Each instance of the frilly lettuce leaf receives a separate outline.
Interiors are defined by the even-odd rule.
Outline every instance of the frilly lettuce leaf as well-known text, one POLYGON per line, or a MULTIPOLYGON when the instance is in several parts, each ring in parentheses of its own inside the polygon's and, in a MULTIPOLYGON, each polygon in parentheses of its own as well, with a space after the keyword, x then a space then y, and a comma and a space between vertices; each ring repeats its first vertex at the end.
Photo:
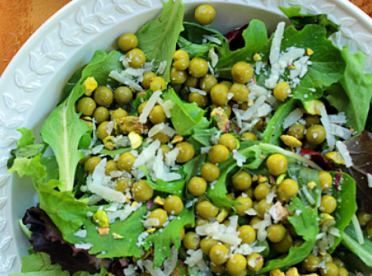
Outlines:
POLYGON ((349 53, 349 48, 344 48, 341 52, 342 56, 346 63, 346 68, 345 73, 341 79, 340 82, 330 87, 327 91, 328 94, 326 98, 332 106, 336 107, 338 111, 345 112, 347 118, 348 124, 352 126, 356 131, 361 132, 366 128, 366 125, 372 97, 372 74, 364 74, 364 72, 366 57, 363 52, 359 52, 353 55, 349 53))
POLYGON ((173 55, 176 49, 177 41, 178 38, 183 29, 184 6, 181 0, 176 0, 174 1, 163 2, 163 8, 160 14, 156 19, 149 22, 136 33, 139 43, 138 48, 144 51, 148 62, 153 61, 156 68, 163 61, 168 63, 164 72, 163 77, 166 81, 170 81, 170 67, 171 69, 173 55))
MULTIPOLYGON (((341 190, 338 190, 334 184, 332 187, 332 195, 337 201, 337 207, 336 211, 331 215, 335 217, 336 222, 335 226, 340 232, 341 236, 342 236, 345 229, 350 223, 358 208, 356 201, 356 184, 354 179, 349 175, 345 173, 335 172, 331 172, 332 177, 335 178, 337 174, 342 174, 342 178, 340 180, 339 186, 341 190)), ((335 250, 342 240, 341 237, 335 237, 334 241, 334 245, 329 250, 330 254, 335 250)))
POLYGON ((236 62, 240 61, 253 62, 253 55, 256 53, 260 53, 264 46, 269 42, 267 30, 265 25, 262 21, 254 19, 250 23, 247 29, 243 30, 243 36, 245 43, 244 48, 239 49, 235 51, 229 51, 220 57, 219 61, 216 67, 218 74, 223 78, 231 78, 231 71, 232 67, 236 62))
POLYGON ((327 30, 327 37, 329 37, 336 32, 340 31, 340 26, 328 19, 328 15, 326 14, 320 14, 316 15, 308 14, 302 14, 301 11, 302 7, 280 7, 280 8, 284 14, 288 17, 295 26, 296 28, 300 30, 304 28, 305 26, 310 24, 319 25, 323 27, 327 30))
POLYGON ((180 213, 178 217, 171 221, 161 232, 158 230, 154 233, 149 236, 145 241, 145 249, 149 249, 152 245, 154 249, 154 267, 158 267, 162 265, 164 260, 170 257, 170 250, 172 242, 176 248, 179 249, 181 245, 181 239, 180 232, 183 227, 188 224, 194 226, 195 217, 193 209, 184 208, 184 210, 180 213))
POLYGON ((210 123, 205 116, 205 111, 197 106, 196 104, 188 103, 182 101, 173 89, 169 89, 164 96, 164 100, 171 100, 175 105, 171 110, 171 119, 173 126, 179 135, 185 136, 192 134, 194 130, 199 129, 205 129, 209 127, 210 123))
POLYGON ((83 70, 81 78, 64 102, 57 107, 51 114, 45 122, 41 130, 41 135, 44 141, 52 148, 59 166, 60 176, 60 182, 59 189, 62 191, 72 191, 74 182, 76 167, 80 159, 84 157, 82 153, 78 151, 80 141, 84 135, 92 130, 79 119, 79 115, 75 112, 75 103, 84 93, 84 89, 82 85, 83 81, 88 77, 94 77, 98 79, 107 78, 110 72, 115 68, 123 68, 119 61, 121 53, 116 51, 107 54, 101 50, 96 52, 91 61, 83 70))
MULTIPOLYGON (((316 237, 319 232, 319 228, 317 218, 317 214, 309 207, 304 204, 299 198, 295 197, 290 203, 289 210, 293 215, 288 217, 288 221, 292 224, 297 234, 303 238, 304 242, 301 246, 297 247, 292 247, 286 257, 277 259, 269 260, 263 268, 259 273, 267 273, 276 268, 283 269, 288 268, 294 265, 299 263, 307 257, 311 252, 316 242, 316 237)), ((249 274, 255 274, 254 272, 249 274)))

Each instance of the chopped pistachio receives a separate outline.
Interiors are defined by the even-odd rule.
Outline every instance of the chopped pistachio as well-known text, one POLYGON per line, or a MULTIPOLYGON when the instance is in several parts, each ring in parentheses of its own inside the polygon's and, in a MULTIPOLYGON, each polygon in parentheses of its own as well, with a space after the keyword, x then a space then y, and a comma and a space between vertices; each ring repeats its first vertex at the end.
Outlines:
POLYGON ((306 49, 306 53, 308 56, 312 56, 314 53, 314 51, 309 48, 306 49))
POLYGON ((156 228, 152 228, 145 231, 148 233, 152 233, 155 232, 156 228))
POLYGON ((137 149, 141 146, 143 141, 143 137, 140 135, 134 132, 130 132, 128 135, 129 141, 130 139, 131 147, 133 150, 137 149))
POLYGON ((286 68, 289 70, 292 70, 296 68, 294 65, 290 65, 286 68))
POLYGON ((171 142, 171 144, 175 144, 183 141, 184 140, 183 136, 182 136, 178 134, 176 135, 175 135, 171 142))
POLYGON ((224 208, 223 207, 218 215, 217 214, 216 221, 219 221, 217 222, 221 223, 226 219, 229 214, 229 212, 224 208))
POLYGON ((154 201, 155 204, 160 205, 164 205, 164 201, 161 197, 157 196, 154 201))
POLYGON ((292 268, 288 270, 287 270, 285 274, 287 276, 299 276, 299 272, 298 272, 297 268, 292 268))
POLYGON ((270 276, 285 276, 285 274, 279 269, 275 269, 270 271, 270 276))
POLYGON ((114 240, 115 239, 123 239, 124 237, 123 236, 116 233, 113 233, 114 240))
POLYGON ((268 183, 268 178, 265 176, 259 175, 258 178, 258 183, 268 183))
POLYGON ((217 126, 218 129, 224 132, 228 132, 230 126, 230 122, 226 113, 221 107, 217 107, 219 108, 214 108, 212 112, 211 113, 211 118, 216 122, 217 126))
POLYGON ((108 228, 98 228, 98 231, 99 235, 104 236, 109 234, 110 229, 108 228))
POLYGON ((286 174, 283 174, 279 176, 278 177, 276 181, 277 186, 278 185, 282 183, 286 176, 286 174))
POLYGON ((253 183, 254 182, 258 181, 258 175, 254 175, 252 178, 253 183))
POLYGON ((325 156, 327 159, 338 165, 345 165, 345 162, 341 155, 337 152, 328 152, 330 153, 326 153, 325 156))
POLYGON ((103 228, 108 228, 109 226, 109 220, 106 212, 102 210, 98 210, 93 216, 92 219, 93 223, 97 225, 98 227, 103 228))
POLYGON ((257 53, 255 55, 254 53, 253 60, 256 61, 261 61, 262 59, 261 55, 257 53))
POLYGON ((293 136, 287 135, 283 135, 280 137, 284 144, 291 148, 295 148, 300 147, 302 146, 302 142, 295 137, 293 136))
POLYGON ((316 188, 316 184, 315 181, 312 181, 307 184, 307 185, 310 189, 314 189, 315 186, 316 188))
POLYGON ((133 208, 139 203, 135 201, 134 201, 131 206, 133 208))
POLYGON ((311 115, 316 115, 320 116, 321 114, 321 109, 324 108, 325 108, 325 106, 323 102, 319 100, 312 100, 304 102, 303 101, 303 105, 306 112, 311 115))
POLYGON ((321 213, 320 216, 320 220, 319 225, 321 226, 325 225, 330 226, 335 224, 335 218, 329 214, 325 213, 321 213))
POLYGON ((83 83, 83 87, 85 91, 85 95, 87 96, 91 96, 94 90, 96 90, 98 86, 98 84, 94 77, 88 77, 83 83))

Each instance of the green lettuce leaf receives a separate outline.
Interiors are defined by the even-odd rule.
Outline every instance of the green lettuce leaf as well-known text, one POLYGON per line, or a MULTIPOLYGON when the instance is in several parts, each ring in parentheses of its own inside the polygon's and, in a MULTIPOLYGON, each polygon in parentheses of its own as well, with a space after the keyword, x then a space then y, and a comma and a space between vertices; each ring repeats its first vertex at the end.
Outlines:
POLYGON ((139 236, 144 230, 141 219, 147 212, 145 205, 133 213, 130 217, 123 221, 116 221, 110 225, 110 234, 102 237, 97 231, 96 226, 91 220, 87 218, 87 212, 95 213, 99 206, 88 206, 86 200, 77 200, 71 191, 60 192, 56 188, 60 186, 60 182, 55 179, 51 180, 46 183, 44 182, 47 176, 46 169, 40 162, 40 156, 36 156, 31 159, 22 158, 22 159, 17 158, 14 162, 13 166, 9 171, 9 173, 17 172, 20 177, 27 176, 31 176, 35 187, 38 193, 40 208, 44 210, 60 231, 64 240, 73 244, 87 243, 93 245, 89 254, 99 254, 97 258, 110 258, 128 256, 140 257, 142 249, 136 245, 139 236), (80 238, 73 235, 84 226, 87 231, 87 238, 80 238), (112 233, 122 235, 124 239, 114 239, 112 233))
POLYGON ((90 128, 79 119, 79 115, 75 111, 75 103, 84 93, 84 89, 82 85, 83 81, 88 77, 93 77, 100 81, 107 80, 109 74, 113 68, 112 63, 116 62, 114 67, 118 67, 118 64, 121 53, 116 51, 107 54, 101 50, 96 52, 91 61, 83 70, 81 79, 72 91, 66 100, 54 110, 45 122, 41 130, 41 135, 43 139, 53 150, 59 166, 60 174, 60 182, 59 189, 62 191, 71 191, 73 188, 76 167, 80 159, 84 157, 82 153, 78 151, 79 144, 81 139, 85 134, 91 132, 90 128))
POLYGON ((342 236, 342 244, 348 249, 356 255, 370 268, 372 268, 372 241, 366 236, 368 235, 364 235, 364 244, 360 244, 357 239, 357 235, 356 235, 354 227, 350 224, 345 230, 342 236))
POLYGON ((309 60, 313 63, 308 68, 308 72, 301 80, 299 85, 293 91, 293 95, 295 99, 299 99, 303 101, 319 98, 323 95, 323 90, 338 82, 344 74, 345 70, 345 62, 342 57, 341 52, 327 37, 326 28, 316 25, 307 25, 303 30, 299 31, 292 26, 289 27, 285 30, 281 48, 282 51, 294 45, 299 48, 310 48, 314 53, 309 60), (316 89, 316 92, 311 92, 310 89, 316 89))
POLYGON ((264 23, 262 21, 254 19, 250 23, 246 30, 243 31, 243 36, 245 43, 244 48, 239 49, 235 51, 231 51, 221 56, 218 63, 216 67, 218 74, 223 78, 231 78, 231 71, 232 67, 236 62, 241 61, 252 62, 254 54, 260 52, 269 41, 268 36, 267 30, 264 23))
POLYGON ((189 224, 192 226, 194 226, 195 219, 194 210, 184 208, 184 209, 177 218, 171 221, 161 232, 158 230, 145 239, 145 249, 149 249, 152 245, 154 249, 154 267, 158 267, 162 265, 164 260, 170 257, 170 251, 172 242, 176 248, 179 249, 181 245, 181 238, 180 233, 181 229, 185 227, 185 225, 189 224))
POLYGON ((205 111, 197 106, 196 104, 188 103, 182 101, 173 89, 167 91, 164 97, 164 100, 171 100, 175 105, 171 110, 171 119, 173 126, 179 135, 185 136, 192 134, 194 130, 199 129, 205 129, 209 127, 210 123, 204 115, 205 111))
POLYGON ((319 171, 307 168, 302 165, 289 165, 287 172, 290 178, 297 180, 299 187, 299 195, 302 201, 308 206, 311 206, 315 211, 318 207, 318 202, 320 201, 321 195, 322 190, 319 181, 319 171), (305 195, 303 191, 303 187, 305 187, 312 198, 313 198, 314 202, 312 205, 308 199, 305 195), (308 188, 307 184, 312 181, 313 181, 317 184, 313 189, 308 188))
POLYGON ((294 99, 290 99, 284 103, 279 106, 279 108, 275 111, 274 115, 270 120, 262 136, 263 137, 265 142, 271 144, 273 144, 279 146, 280 144, 280 137, 283 133, 283 125, 284 121, 287 117, 296 107, 298 103, 298 101, 294 99))
POLYGON ((137 168, 146 174, 147 184, 154 190, 171 194, 177 195, 181 197, 182 197, 184 187, 186 182, 185 181, 183 176, 179 181, 169 182, 164 181, 160 179, 159 179, 154 182, 149 174, 148 170, 146 166, 141 166, 137 168))
POLYGON ((327 37, 329 37, 340 30, 340 26, 328 19, 328 15, 326 14, 320 14, 316 15, 308 14, 302 14, 301 11, 302 7, 280 7, 280 8, 284 14, 288 17, 295 26, 299 30, 303 29, 306 25, 312 24, 321 26, 325 28, 327 32, 327 37))
POLYGON ((208 53, 211 47, 217 47, 217 45, 213 43, 199 44, 193 43, 184 38, 185 37, 180 36, 178 39, 177 44, 179 48, 180 49, 186 51, 191 59, 195 57, 202 57, 206 59, 208 58, 208 53))
POLYGON ((210 141, 211 137, 215 135, 216 134, 218 130, 214 127, 213 128, 207 129, 195 129, 193 135, 189 137, 187 141, 193 145, 195 151, 201 151, 199 150, 203 147, 207 147, 212 146, 211 142, 210 141))
MULTIPOLYGON (((341 188, 340 192, 333 184, 332 189, 332 195, 338 202, 336 211, 332 214, 335 218, 336 222, 335 227, 340 230, 341 236, 345 229, 350 223, 358 208, 356 201, 356 184, 354 179, 349 175, 345 173, 342 173, 342 177, 339 184, 341 188)), ((333 246, 329 250, 330 254, 335 250, 342 240, 342 237, 335 237, 335 241, 333 246)), ((338 173, 334 172, 331 172, 332 177, 335 178, 338 173)))
POLYGON ((164 72, 163 77, 168 83, 170 80, 170 67, 171 69, 173 55, 176 49, 177 41, 180 34, 183 30, 183 26, 184 8, 181 0, 176 0, 174 1, 163 2, 163 8, 160 14, 156 19, 149 22, 136 33, 139 43, 138 48, 144 51, 145 54, 148 61, 154 61, 154 65, 158 67, 161 62, 166 61, 167 65, 166 69, 164 72))
POLYGON ((348 122, 356 131, 361 132, 365 129, 366 124, 370 107, 370 103, 372 98, 372 74, 364 74, 364 68, 366 57, 362 51, 353 55, 349 53, 348 48, 344 48, 341 52, 346 64, 346 68, 345 73, 339 83, 332 86, 327 90, 327 99, 332 106, 336 107, 338 111, 345 112, 348 122))
MULTIPOLYGON (((307 257, 311 253, 316 242, 316 237, 319 232, 319 228, 317 219, 317 215, 312 209, 307 206, 297 197, 295 197, 290 204, 289 209, 290 213, 294 214, 293 216, 289 216, 288 220, 293 226, 297 234, 303 238, 304 242, 301 246, 297 247, 292 247, 287 255, 283 258, 269 260, 264 267, 259 273, 266 273, 272 270, 277 268, 282 269, 289 268, 294 265, 299 263, 307 257), (296 212, 301 211, 299 215, 296 212)), ((254 274, 253 272, 248 274, 254 274)))

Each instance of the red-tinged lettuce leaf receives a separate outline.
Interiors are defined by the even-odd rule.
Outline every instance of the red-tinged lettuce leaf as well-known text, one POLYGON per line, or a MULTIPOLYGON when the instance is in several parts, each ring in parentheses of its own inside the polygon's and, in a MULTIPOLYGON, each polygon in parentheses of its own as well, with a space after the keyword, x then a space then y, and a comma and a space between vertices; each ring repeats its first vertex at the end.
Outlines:
POLYGON ((77 249, 74 245, 63 240, 61 233, 45 212, 38 207, 33 207, 27 211, 23 219, 23 223, 30 225, 30 229, 32 233, 30 240, 35 254, 27 257, 27 261, 23 263, 22 273, 30 272, 47 271, 54 270, 55 274, 49 274, 63 276, 67 275, 86 276, 93 274, 96 276, 106 275, 105 270, 119 276, 124 276, 123 269, 127 266, 127 262, 117 258, 111 259, 99 259, 95 255, 89 254, 87 250, 77 249))
POLYGON ((224 35, 228 40, 229 42, 229 49, 232 51, 242 48, 245 46, 245 41, 243 35, 243 31, 248 28, 248 23, 240 28, 230 32, 224 35))
POLYGON ((100 262, 101 261, 92 255, 89 255, 88 251, 80 249, 76 249, 74 245, 63 241, 61 233, 44 211, 39 208, 31 208, 26 213, 23 219, 25 225, 29 224, 32 234, 30 241, 33 247, 34 253, 41 252, 49 254, 51 259, 51 263, 54 264, 58 263, 63 269, 73 273, 80 271, 86 271, 90 273, 97 273, 100 262))
POLYGON ((342 170, 351 175, 355 180, 357 184, 357 196, 358 204, 361 210, 371 213, 372 211, 372 188, 369 187, 367 175, 372 173, 372 134, 367 131, 363 131, 361 134, 350 139, 345 143, 349 151, 351 157, 353 161, 353 166, 349 168, 342 168, 342 170))
POLYGON ((306 155, 310 156, 310 160, 312 161, 321 167, 322 169, 327 170, 335 170, 334 168, 326 158, 322 155, 320 153, 308 148, 302 148, 300 152, 300 155, 304 156, 306 155))

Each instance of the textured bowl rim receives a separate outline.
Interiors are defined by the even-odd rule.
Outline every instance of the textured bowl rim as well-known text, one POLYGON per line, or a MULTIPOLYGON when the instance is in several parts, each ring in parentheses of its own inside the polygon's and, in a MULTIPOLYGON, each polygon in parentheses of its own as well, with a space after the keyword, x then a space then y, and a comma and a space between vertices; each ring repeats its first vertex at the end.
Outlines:
MULTIPOLYGON (((10 201, 12 176, 7 175, 5 170, 7 158, 10 150, 15 147, 15 141, 19 137, 16 133, 16 128, 23 126, 27 119, 27 112, 32 109, 33 105, 31 93, 42 88, 42 77, 49 75, 58 74, 59 70, 54 70, 53 66, 46 64, 40 70, 37 66, 39 52, 44 49, 46 55, 50 55, 50 59, 54 61, 63 60, 65 55, 62 51, 60 56, 52 56, 48 49, 52 47, 50 37, 53 32, 60 36, 64 44, 72 47, 85 46, 82 41, 73 37, 68 37, 63 20, 75 21, 71 25, 78 26, 85 35, 95 30, 94 24, 84 25, 84 11, 78 14, 85 7, 93 8, 93 12, 87 18, 91 15, 95 18, 102 29, 111 24, 116 24, 115 18, 112 14, 101 15, 107 4, 113 9, 116 15, 123 17, 146 12, 155 8, 159 8, 162 0, 74 0, 65 5, 44 23, 26 42, 13 58, 3 73, 0 79, 0 207, 0 276, 20 271, 20 258, 15 243, 13 229, 14 222, 11 221, 11 199, 10 201), (33 80, 34 73, 38 76, 40 80, 33 80), (10 112, 9 117, 1 110, 10 112), (11 90, 12 94, 7 94, 6 90, 11 90), (9 122, 8 118, 15 118, 9 122), (35 72, 30 75, 27 72, 35 72), (21 73, 24 69, 26 73, 21 73)), ((367 55, 368 71, 372 71, 372 52, 368 49, 372 49, 372 19, 356 6, 347 0, 213 0, 212 3, 238 4, 256 7, 278 13, 278 6, 302 6, 305 12, 316 13, 328 13, 331 19, 342 24, 342 30, 332 38, 335 44, 339 46, 349 46, 352 52, 362 49, 367 55)), ((199 0, 184 0, 185 3, 209 2, 199 0)))

